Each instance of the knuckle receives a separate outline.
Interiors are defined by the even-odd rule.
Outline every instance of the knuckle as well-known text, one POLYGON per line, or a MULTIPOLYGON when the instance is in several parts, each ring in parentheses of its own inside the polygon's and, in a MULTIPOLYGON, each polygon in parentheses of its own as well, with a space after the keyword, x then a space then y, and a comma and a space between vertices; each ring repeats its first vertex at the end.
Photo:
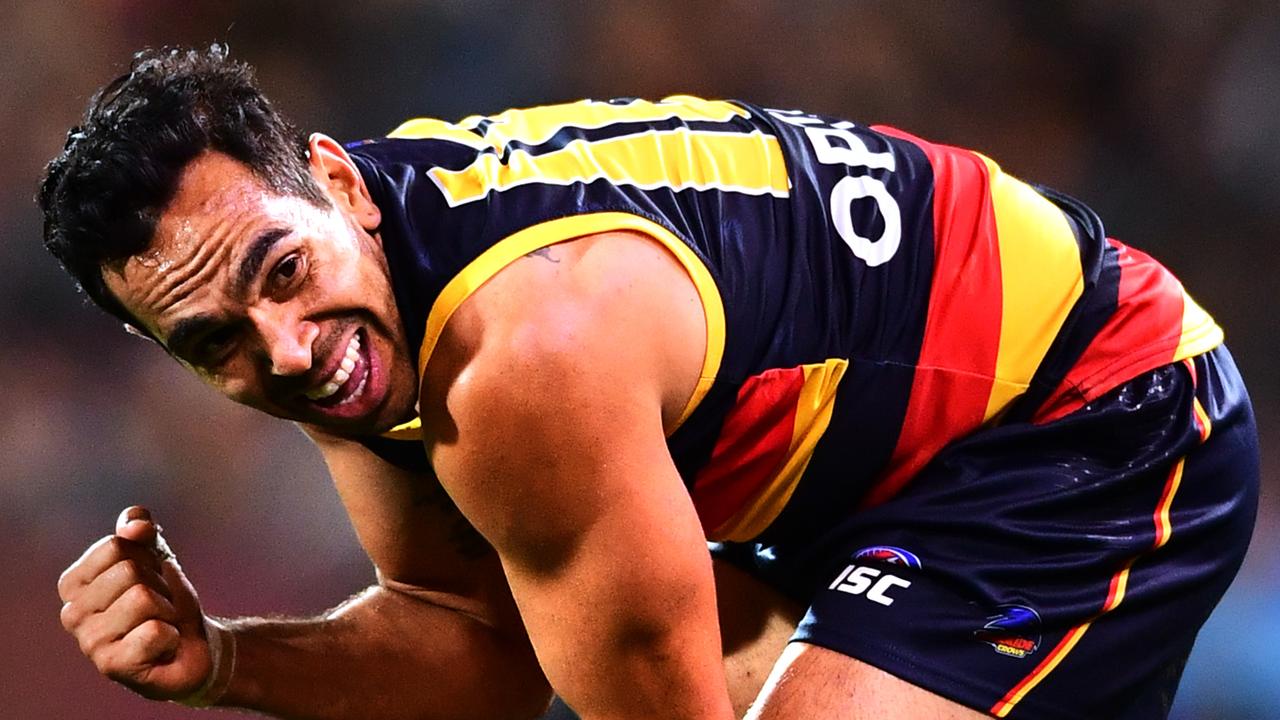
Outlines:
POLYGON ((169 634, 167 630, 169 626, 165 623, 157 619, 150 619, 140 624, 137 629, 135 639, 136 644, 144 648, 152 647, 166 639, 169 634))
POLYGON ((107 538, 104 547, 110 552, 118 556, 123 556, 128 552, 127 541, 121 537, 113 535, 107 538))
POLYGON ((144 607, 156 605, 157 593, 146 585, 141 583, 137 583, 130 586, 121 596, 129 605, 137 607, 144 607))
POLYGON ((122 596, 123 604, 135 617, 168 621, 174 619, 175 612, 171 603, 155 589, 145 584, 140 584, 129 587, 122 596))
POLYGON ((106 660, 106 653, 94 652, 92 653, 86 653, 96 669, 100 674, 110 676, 113 669, 112 665, 106 660))
POLYGON ((111 571, 119 581, 132 585, 142 582, 143 577, 140 568, 132 559, 125 558, 118 561, 112 566, 111 571))
POLYGON ((84 631, 76 633, 76 637, 81 653, 90 658, 101 671, 110 656, 110 645, 101 634, 84 631))
POLYGON ((60 575, 57 582, 57 589, 60 599, 66 602, 71 599, 70 595, 73 587, 72 577, 75 570, 80 564, 76 563, 64 570, 60 575))
POLYGON ((60 597, 65 601, 73 599, 72 595, 80 588, 93 579, 84 576, 87 572, 86 568, 97 563, 105 563, 105 559, 119 555, 114 549, 113 541, 116 539, 112 536, 104 536, 95 542, 86 549, 82 556, 70 565, 60 574, 57 584, 60 597))
POLYGON ((77 604, 70 602, 65 602, 62 607, 59 614, 60 621, 65 630, 72 632, 78 627, 82 619, 82 613, 80 608, 77 604))
POLYGON ((138 666, 152 664, 167 648, 175 632, 173 628, 166 623, 156 619, 151 619, 142 623, 129 634, 122 650, 124 656, 132 664, 138 666))
POLYGON ((114 679, 118 677, 122 668, 119 661, 119 654, 116 648, 109 645, 97 648, 87 654, 100 674, 110 677, 114 679))
POLYGON ((126 655, 135 660, 143 659, 146 648, 153 643, 158 633, 155 620, 147 620, 138 625, 122 641, 122 650, 126 655))

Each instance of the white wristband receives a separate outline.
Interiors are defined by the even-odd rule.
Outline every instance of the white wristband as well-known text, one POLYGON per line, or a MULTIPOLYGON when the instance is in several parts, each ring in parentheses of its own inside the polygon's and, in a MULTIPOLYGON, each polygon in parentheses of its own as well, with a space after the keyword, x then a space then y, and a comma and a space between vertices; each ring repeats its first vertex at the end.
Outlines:
POLYGON ((226 625, 216 618, 205 616, 204 620, 206 637, 209 644, 212 667, 209 676, 201 686, 189 696, 174 701, 189 707, 206 707, 214 705, 222 696, 228 688, 235 669, 236 655, 236 636, 226 625))

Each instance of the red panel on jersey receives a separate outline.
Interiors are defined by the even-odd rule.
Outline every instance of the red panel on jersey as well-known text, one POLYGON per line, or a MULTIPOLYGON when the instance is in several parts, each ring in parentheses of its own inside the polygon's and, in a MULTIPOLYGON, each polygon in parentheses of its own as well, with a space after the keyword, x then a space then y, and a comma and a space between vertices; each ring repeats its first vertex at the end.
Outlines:
POLYGON ((1001 333, 1002 298, 1001 265, 986 164, 976 155, 962 149, 932 144, 892 128, 876 127, 876 131, 912 142, 924 151, 934 171, 934 272, 924 336, 901 433, 885 474, 864 498, 863 507, 879 504, 896 494, 927 461, 952 438, 982 424, 990 395, 1001 333))
POLYGON ((1108 243, 1117 250, 1120 273, 1116 311, 1093 339, 1079 360, 1067 374, 1064 380, 1033 417, 1033 422, 1043 423, 1065 416, 1137 373, 1162 365, 1173 360, 1181 338, 1184 304, 1182 287, 1169 271, 1148 255, 1109 238, 1108 243))
POLYGON ((708 463, 698 474, 690 492, 705 532, 711 534, 770 483, 787 457, 792 441, 798 400, 805 381, 804 368, 796 367, 787 369, 772 369, 750 378, 740 387, 735 405, 727 415, 708 463))

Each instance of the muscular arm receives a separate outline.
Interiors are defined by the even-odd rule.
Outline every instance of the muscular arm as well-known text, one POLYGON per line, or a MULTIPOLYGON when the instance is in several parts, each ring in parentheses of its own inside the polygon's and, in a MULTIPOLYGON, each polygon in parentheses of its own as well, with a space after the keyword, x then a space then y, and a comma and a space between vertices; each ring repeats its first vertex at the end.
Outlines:
POLYGON ((521 259, 492 279, 454 314, 424 379, 422 408, 430 431, 432 456, 443 483, 464 513, 496 548, 539 658, 555 689, 585 718, 729 718, 731 714, 722 665, 711 566, 699 521, 666 447, 664 429, 674 423, 699 377, 705 340, 701 306, 684 271, 655 242, 627 234, 589 237, 554 247, 555 263, 538 256, 521 259))
POLYGON ((379 569, 379 583, 323 616, 307 620, 245 619, 230 621, 238 646, 235 675, 221 704, 250 708, 288 718, 533 718, 544 710, 551 694, 530 650, 494 554, 457 512, 434 478, 417 476, 388 465, 356 443, 311 433, 322 449, 362 543, 379 569))

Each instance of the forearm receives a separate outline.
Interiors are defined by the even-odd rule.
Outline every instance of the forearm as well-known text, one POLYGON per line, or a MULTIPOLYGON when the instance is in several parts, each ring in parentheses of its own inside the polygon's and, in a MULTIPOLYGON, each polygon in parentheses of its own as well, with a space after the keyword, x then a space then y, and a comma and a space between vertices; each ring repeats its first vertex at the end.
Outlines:
POLYGON ((230 685, 218 704, 246 708, 293 720, 334 720, 372 717, 398 719, 534 718, 545 708, 551 694, 525 639, 518 633, 503 633, 467 614, 376 586, 322 617, 308 620, 249 618, 229 621, 237 641, 235 668, 230 685))
POLYGON ((660 717, 687 720, 728 720, 732 715, 722 662, 710 558, 693 552, 645 556, 647 549, 620 536, 596 548, 598 537, 586 537, 575 561, 542 578, 522 576, 522 605, 531 629, 538 628, 535 640, 542 663, 557 690, 585 720, 634 720, 660 717))
MULTIPOLYGON (((600 611, 585 621, 598 623, 573 640, 573 648, 563 648, 555 660, 548 659, 548 673, 553 661, 557 669, 553 676, 563 696, 578 709, 583 720, 635 720, 658 717, 677 718, 684 720, 728 720, 733 714, 724 677, 714 620, 699 627, 680 626, 645 609, 606 607, 618 600, 604 595, 593 595, 583 600, 595 600, 600 611)), ((642 592, 653 592, 653 588, 630 588, 642 592)), ((672 605, 688 607, 683 601, 672 605)))

